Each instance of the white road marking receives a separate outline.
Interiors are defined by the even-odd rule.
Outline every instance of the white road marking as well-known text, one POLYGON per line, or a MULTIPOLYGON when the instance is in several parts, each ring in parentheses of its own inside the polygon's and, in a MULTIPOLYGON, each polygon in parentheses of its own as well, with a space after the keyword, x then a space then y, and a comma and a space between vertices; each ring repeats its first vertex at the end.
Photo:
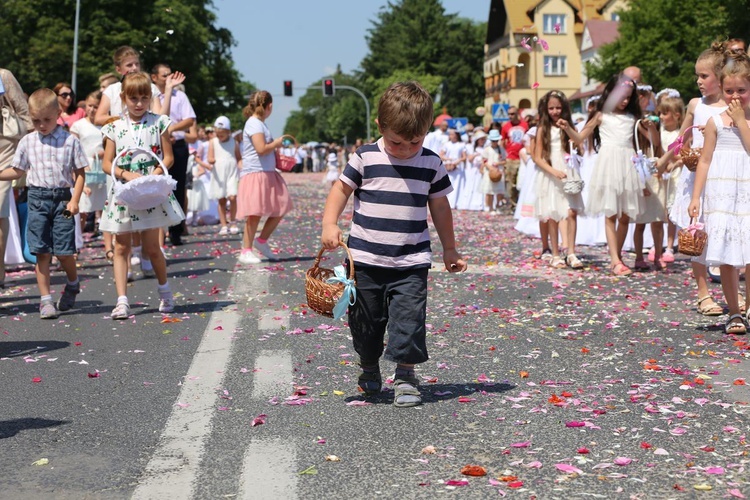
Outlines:
POLYGON ((293 375, 292 358, 289 351, 277 351, 263 350, 256 359, 253 377, 253 383, 252 398, 257 399, 275 396, 285 397, 291 394, 293 386, 293 375))
POLYGON ((296 449, 293 443, 284 442, 278 438, 273 439, 254 440, 246 450, 243 462, 243 474, 240 480, 238 499, 251 500, 282 498, 290 499, 299 497, 297 490, 299 476, 295 473, 296 461, 296 449), (284 475, 283 471, 288 471, 284 475))
MULTIPOLYGON (((212 432, 212 418, 216 411, 218 398, 216 388, 222 386, 223 376, 230 359, 234 333, 241 320, 240 311, 229 310, 213 312, 188 372, 177 400, 160 439, 158 447, 148 464, 143 477, 133 494, 133 499, 188 499, 192 497, 204 449, 205 438, 212 432), (213 330, 220 325, 223 330, 213 330)), ((260 273, 236 273, 232 279, 231 288, 237 297, 267 289, 268 276, 260 273)))

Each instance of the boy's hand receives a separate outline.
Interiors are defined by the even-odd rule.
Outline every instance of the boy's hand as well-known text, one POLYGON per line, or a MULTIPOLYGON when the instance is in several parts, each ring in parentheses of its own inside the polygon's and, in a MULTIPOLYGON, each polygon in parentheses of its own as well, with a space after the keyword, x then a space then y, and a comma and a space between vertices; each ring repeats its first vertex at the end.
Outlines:
POLYGON ((444 250, 443 258, 446 270, 452 273, 457 272, 465 272, 468 266, 465 260, 463 260, 458 252, 454 249, 444 250))
POLYGON ((186 78, 184 74, 178 71, 174 71, 166 78, 165 86, 172 89, 176 86, 185 81, 186 78))
POLYGON ((67 203, 66 207, 67 209, 73 216, 79 213, 79 208, 78 203, 77 203, 72 200, 67 203))
POLYGON ((321 238, 321 242, 324 248, 328 250, 332 250, 338 247, 340 242, 342 241, 342 232, 337 224, 330 224, 325 226, 324 224, 321 238))

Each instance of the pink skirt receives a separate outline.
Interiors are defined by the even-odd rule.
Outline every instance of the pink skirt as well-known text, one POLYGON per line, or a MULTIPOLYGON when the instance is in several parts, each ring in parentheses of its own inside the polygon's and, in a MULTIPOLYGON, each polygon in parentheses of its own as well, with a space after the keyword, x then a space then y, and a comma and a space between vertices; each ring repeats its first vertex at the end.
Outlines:
POLYGON ((270 172, 264 171, 247 174, 240 178, 237 199, 237 218, 242 218, 250 216, 269 217, 280 217, 292 210, 293 206, 285 181, 277 171, 270 172))

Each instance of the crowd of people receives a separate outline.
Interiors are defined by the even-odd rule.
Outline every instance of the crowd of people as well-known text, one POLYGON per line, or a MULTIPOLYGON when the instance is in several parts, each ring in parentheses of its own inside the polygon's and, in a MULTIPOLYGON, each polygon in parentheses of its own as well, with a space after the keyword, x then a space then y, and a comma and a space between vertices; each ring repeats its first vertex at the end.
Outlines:
POLYGON ((156 277, 160 313, 174 312, 174 298, 167 279, 165 245, 179 246, 188 230, 185 214, 189 213, 196 224, 212 202, 216 210, 219 235, 238 234, 244 225, 240 263, 256 263, 277 257, 268 240, 292 204, 286 185, 276 168, 279 151, 289 143, 289 136, 274 139, 264 122, 273 111, 272 95, 266 91, 253 92, 243 113, 247 120, 239 137, 235 137, 226 116, 216 118, 211 135, 199 137, 196 116, 182 84, 186 77, 163 62, 153 66, 149 74, 142 71, 139 52, 125 45, 113 53, 114 72, 100 76, 100 88, 90 91, 80 103, 70 83, 64 82, 26 94, 10 71, 0 69, 3 124, 0 140, 0 256, 0 288, 5 285, 5 264, 33 263, 40 295, 40 318, 52 319, 73 308, 81 289, 76 270, 76 256, 84 246, 87 230, 103 238, 105 257, 111 262, 117 294, 111 319, 122 320, 131 316, 126 286, 138 269, 144 277, 156 277), (53 300, 49 281, 54 258, 68 278, 58 300, 53 300), (256 231, 262 218, 266 220, 257 238, 256 231))

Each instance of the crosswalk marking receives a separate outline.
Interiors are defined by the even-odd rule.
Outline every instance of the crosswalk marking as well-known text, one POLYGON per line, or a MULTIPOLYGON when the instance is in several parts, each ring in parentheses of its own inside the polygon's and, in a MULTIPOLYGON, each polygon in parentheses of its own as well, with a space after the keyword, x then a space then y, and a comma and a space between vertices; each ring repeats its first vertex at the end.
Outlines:
POLYGON ((294 472, 296 464, 296 449, 294 443, 285 442, 278 438, 273 439, 253 440, 246 450, 243 462, 243 473, 241 478, 238 498, 245 500, 285 499, 299 498, 297 489, 298 485, 298 476, 294 472))
POLYGON ((253 377, 253 383, 252 398, 256 399, 277 396, 285 396, 292 393, 293 376, 292 358, 290 351, 273 351, 263 350, 256 359, 253 377))

